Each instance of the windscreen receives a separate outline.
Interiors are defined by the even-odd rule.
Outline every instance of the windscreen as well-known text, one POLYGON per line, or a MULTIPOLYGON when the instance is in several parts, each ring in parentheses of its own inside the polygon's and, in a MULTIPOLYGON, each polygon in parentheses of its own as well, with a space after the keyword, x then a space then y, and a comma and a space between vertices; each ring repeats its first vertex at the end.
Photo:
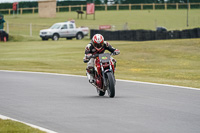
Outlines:
POLYGON ((110 58, 110 54, 108 53, 102 53, 104 54, 99 54, 99 56, 100 62, 105 63, 105 62, 109 62, 110 58))
POLYGON ((61 24, 55 24, 49 29, 59 29, 61 26, 61 24))

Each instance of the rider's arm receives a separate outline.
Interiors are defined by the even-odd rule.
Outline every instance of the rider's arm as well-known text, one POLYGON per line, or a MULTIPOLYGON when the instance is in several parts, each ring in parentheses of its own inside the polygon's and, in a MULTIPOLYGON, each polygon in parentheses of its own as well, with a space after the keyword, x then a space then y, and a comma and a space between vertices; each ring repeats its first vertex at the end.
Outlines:
POLYGON ((90 49, 91 45, 90 42, 85 48, 85 54, 87 54, 91 53, 91 47, 90 49))
POLYGON ((91 56, 92 56, 90 48, 91 46, 90 42, 86 47, 85 50, 85 57, 83 58, 83 62, 86 63, 90 60, 91 56))
POLYGON ((109 43, 105 41, 106 49, 108 50, 115 55, 121 54, 120 53, 120 51, 119 50, 112 47, 109 43))

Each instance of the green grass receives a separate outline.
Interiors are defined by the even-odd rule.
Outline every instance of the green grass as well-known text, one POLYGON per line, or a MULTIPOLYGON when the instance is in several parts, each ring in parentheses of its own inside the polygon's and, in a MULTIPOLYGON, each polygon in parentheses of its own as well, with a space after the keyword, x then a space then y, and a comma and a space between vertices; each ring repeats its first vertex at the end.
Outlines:
POLYGON ((200 61, 199 59, 200 55, 198 51, 200 47, 200 39, 194 39, 192 40, 175 40, 163 41, 141 42, 136 42, 132 44, 125 44, 118 46, 123 52, 118 58, 119 65, 118 72, 121 78, 129 79, 134 80, 168 84, 185 86, 194 87, 200 88, 200 68, 199 70, 200 65, 200 61), (129 68, 127 70, 126 64, 129 68))
POLYGON ((19 122, 17 122, 9 120, 4 120, 0 119, 0 132, 3 133, 46 133, 39 130, 25 125, 19 122))
MULTIPOLYGON (((150 41, 140 42, 118 41, 110 41, 111 44, 116 48, 120 49, 121 53, 119 56, 114 56, 117 60, 117 67, 116 78, 121 79, 125 79, 158 83, 168 84, 192 87, 200 88, 200 52, 200 39, 184 39, 182 40, 170 40, 150 41)), ((13 42, 1 43, 0 54, 0 69, 5 70, 30 71, 60 73, 66 74, 85 75, 85 70, 86 64, 83 63, 84 49, 87 44, 90 40, 83 40, 79 41, 73 40, 69 41, 61 40, 56 42, 54 41, 43 41, 21 42, 13 42)))
MULTIPOLYGON (((30 23, 32 23, 33 31, 33 36, 34 38, 39 40, 39 30, 44 29, 49 27, 53 24, 57 22, 62 22, 67 21, 71 19, 74 19, 78 27, 79 26, 86 26, 90 28, 91 29, 98 29, 99 25, 114 25, 116 30, 121 30, 123 29, 123 25, 127 22, 130 29, 140 29, 155 30, 157 25, 158 26, 163 26, 167 28, 169 30, 179 30, 197 27, 200 27, 200 20, 199 13, 200 15, 200 10, 196 9, 198 10, 190 10, 189 13, 189 27, 187 27, 187 20, 186 22, 187 14, 187 10, 146 10, 140 11, 142 10, 138 10, 126 11, 128 10, 120 11, 98 11, 95 13, 96 19, 97 20, 93 20, 93 16, 89 15, 87 20, 85 19, 77 19, 77 13, 75 12, 65 12, 57 13, 56 18, 40 18, 38 14, 27 14, 15 16, 11 15, 5 15, 5 19, 9 24, 9 32, 16 35, 19 34, 29 36, 30 34, 30 23)), ((5 23, 5 29, 8 29, 6 28, 6 24, 5 23)))
MULTIPOLYGON (((181 10, 135 10, 133 11, 96 11, 96 20, 92 20, 93 16, 88 16, 88 19, 76 19, 77 15, 76 12, 67 12, 57 13, 56 18, 40 18, 38 14, 28 14, 15 16, 11 15, 5 15, 5 19, 9 24, 10 41, 6 43, 0 42, 0 70, 34 71, 39 72, 45 72, 69 74, 85 75, 85 69, 86 65, 82 61, 84 54, 84 49, 89 41, 88 37, 80 41, 60 39, 58 42, 50 41, 40 41, 39 34, 39 30, 47 28, 57 22, 67 21, 71 19, 75 19, 77 26, 86 26, 92 29, 98 29, 98 25, 114 25, 116 30, 122 30, 124 24, 127 22, 130 29, 140 29, 155 30, 155 26, 163 26, 170 30, 179 30, 191 28, 200 27, 200 10, 189 10, 189 28, 186 25, 187 10, 181 10), (29 29, 30 23, 32 23, 33 31, 33 37, 29 36, 30 32, 29 29)), ((117 65, 116 78, 167 84, 177 85, 200 88, 200 39, 185 39, 183 40, 169 40, 151 41, 139 42, 117 41, 111 41, 110 43, 121 51, 121 55, 113 57, 117 59, 117 65)), ((33 132, 40 133, 34 129, 29 130, 30 127, 22 127, 21 123, 18 123, 7 120, 0 120, 0 132, 10 133, 11 132, 22 132, 24 133, 33 132)), ((5 25, 5 29, 7 29, 6 24, 5 25)))

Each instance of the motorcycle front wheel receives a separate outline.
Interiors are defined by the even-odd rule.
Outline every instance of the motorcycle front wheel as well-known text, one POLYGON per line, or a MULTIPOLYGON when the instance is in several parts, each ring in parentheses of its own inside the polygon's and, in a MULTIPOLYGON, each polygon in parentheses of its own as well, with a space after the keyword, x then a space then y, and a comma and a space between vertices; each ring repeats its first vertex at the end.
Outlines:
POLYGON ((97 92, 99 96, 104 96, 105 94, 105 92, 101 91, 97 88, 97 92))
POLYGON ((106 74, 107 76, 106 77, 107 85, 106 83, 108 95, 111 99, 112 98, 115 96, 115 80, 114 76, 112 72, 107 72, 106 74))

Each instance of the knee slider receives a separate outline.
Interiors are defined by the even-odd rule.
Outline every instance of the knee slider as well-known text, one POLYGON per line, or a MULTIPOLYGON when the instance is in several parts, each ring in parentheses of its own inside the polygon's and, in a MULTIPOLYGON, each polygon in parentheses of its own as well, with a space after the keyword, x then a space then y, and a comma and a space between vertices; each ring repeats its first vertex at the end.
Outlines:
POLYGON ((94 72, 94 67, 89 67, 86 69, 89 74, 95 73, 94 72))

